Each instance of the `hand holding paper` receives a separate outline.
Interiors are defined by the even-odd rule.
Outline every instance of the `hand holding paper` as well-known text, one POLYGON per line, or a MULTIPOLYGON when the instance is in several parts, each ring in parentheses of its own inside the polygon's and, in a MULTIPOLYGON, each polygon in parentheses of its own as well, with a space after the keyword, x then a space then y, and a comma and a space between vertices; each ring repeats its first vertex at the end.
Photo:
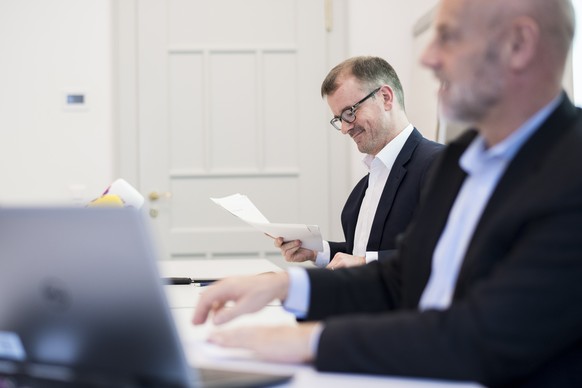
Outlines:
POLYGON ((319 251, 323 251, 323 243, 320 231, 318 225, 292 224, 280 224, 270 223, 267 219, 256 207, 247 196, 243 195, 237 193, 223 198, 211 198, 211 200, 250 225, 274 238, 281 237, 286 241, 297 240, 301 240, 303 248, 319 251))

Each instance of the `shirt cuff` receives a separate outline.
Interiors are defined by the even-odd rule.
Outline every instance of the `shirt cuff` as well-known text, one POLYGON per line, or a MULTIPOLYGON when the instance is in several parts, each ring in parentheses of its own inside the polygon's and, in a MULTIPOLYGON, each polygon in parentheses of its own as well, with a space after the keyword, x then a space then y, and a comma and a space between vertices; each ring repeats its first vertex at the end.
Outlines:
POLYGON ((313 358, 314 361, 317 356, 318 348, 321 335, 322 332, 324 328, 324 324, 320 322, 314 327, 314 329, 309 339, 309 349, 313 358))
POLYGON ((316 259, 314 263, 317 267, 322 268, 324 268, 329 264, 330 260, 330 247, 329 242, 324 240, 323 243, 323 248, 324 248, 323 252, 317 252, 317 254, 316 259))
POLYGON ((371 263, 369 262, 377 261, 378 259, 378 252, 366 252, 365 257, 366 264, 371 263))
POLYGON ((283 303, 284 309, 293 314, 299 319, 305 318, 308 312, 310 295, 310 286, 309 277, 305 268, 299 267, 290 267, 287 271, 289 278, 289 285, 287 297, 283 303))

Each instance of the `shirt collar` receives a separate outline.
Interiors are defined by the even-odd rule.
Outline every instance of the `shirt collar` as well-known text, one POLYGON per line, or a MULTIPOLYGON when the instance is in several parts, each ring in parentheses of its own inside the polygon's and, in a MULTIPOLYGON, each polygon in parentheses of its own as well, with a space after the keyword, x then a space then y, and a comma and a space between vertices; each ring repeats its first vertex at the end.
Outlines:
POLYGON ((373 164, 374 160, 379 160, 386 168, 391 168, 394 162, 404 145, 407 140, 414 129, 413 124, 408 124, 404 129, 381 150, 376 156, 367 154, 362 160, 369 172, 373 164))
POLYGON ((524 144, 550 115, 561 101, 563 97, 561 93, 558 96, 532 116, 513 133, 501 142, 490 148, 487 148, 483 137, 479 135, 475 138, 463 154, 459 162, 460 165, 464 171, 470 174, 491 160, 501 160, 505 162, 509 162, 524 144))

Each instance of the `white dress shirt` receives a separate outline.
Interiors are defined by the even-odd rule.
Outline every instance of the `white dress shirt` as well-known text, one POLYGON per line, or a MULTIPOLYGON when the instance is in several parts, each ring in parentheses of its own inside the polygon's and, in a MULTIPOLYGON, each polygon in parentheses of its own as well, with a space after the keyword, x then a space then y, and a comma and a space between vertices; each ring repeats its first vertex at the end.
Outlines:
MULTIPOLYGON (((367 252, 366 250, 373 222, 380 200, 383 191, 392 168, 397 157, 408 139, 414 128, 410 123, 375 156, 371 155, 365 155, 363 161, 369 173, 368 184, 360 209, 356 226, 354 238, 354 246, 352 255, 365 257, 367 263, 378 259, 378 252, 367 252)), ((318 252, 315 263, 318 267, 324 267, 328 265, 330 261, 330 247, 328 242, 324 240, 324 252, 318 252)))

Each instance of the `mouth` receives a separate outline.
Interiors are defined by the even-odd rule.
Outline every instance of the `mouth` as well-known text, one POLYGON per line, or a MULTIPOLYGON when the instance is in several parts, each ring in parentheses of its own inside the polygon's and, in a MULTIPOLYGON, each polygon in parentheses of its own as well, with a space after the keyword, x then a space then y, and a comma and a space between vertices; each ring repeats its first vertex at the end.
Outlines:
POLYGON ((364 133, 364 129, 360 127, 355 127, 351 130, 350 130, 349 134, 352 139, 356 140, 357 137, 363 133, 364 133))

